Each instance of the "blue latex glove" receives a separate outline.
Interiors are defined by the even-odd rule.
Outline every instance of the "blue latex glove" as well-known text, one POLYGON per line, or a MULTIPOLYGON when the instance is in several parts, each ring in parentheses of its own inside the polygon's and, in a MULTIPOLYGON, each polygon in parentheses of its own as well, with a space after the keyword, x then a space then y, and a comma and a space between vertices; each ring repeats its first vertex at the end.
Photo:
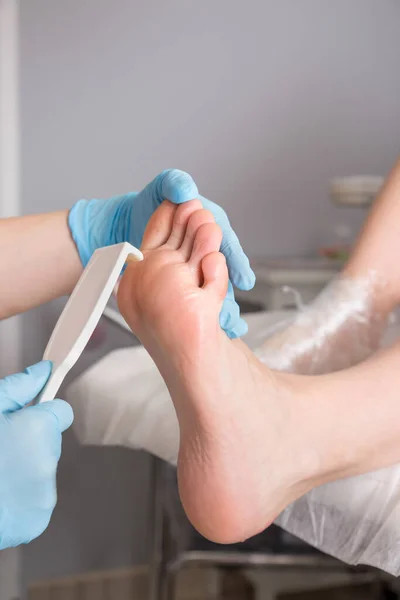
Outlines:
POLYGON ((81 200, 70 211, 69 224, 73 238, 77 246, 82 263, 85 267, 96 248, 128 241, 139 249, 146 226, 152 214, 166 198, 177 205, 199 197, 204 207, 212 212, 223 233, 221 251, 226 257, 230 280, 230 284, 220 317, 221 326, 231 338, 239 337, 247 333, 247 325, 240 317, 239 308, 234 298, 233 285, 244 291, 254 287, 255 277, 248 260, 231 225, 225 212, 221 207, 199 195, 197 187, 190 175, 178 170, 172 169, 163 172, 159 175, 139 193, 133 192, 106 200, 81 200))
POLYGON ((40 535, 47 527, 57 499, 56 486, 56 472, 61 450, 61 433, 70 426, 73 420, 73 414, 70 405, 60 400, 23 408, 37 396, 44 386, 51 372, 52 366, 50 362, 41 362, 21 373, 0 380, 0 550, 29 542, 40 535))

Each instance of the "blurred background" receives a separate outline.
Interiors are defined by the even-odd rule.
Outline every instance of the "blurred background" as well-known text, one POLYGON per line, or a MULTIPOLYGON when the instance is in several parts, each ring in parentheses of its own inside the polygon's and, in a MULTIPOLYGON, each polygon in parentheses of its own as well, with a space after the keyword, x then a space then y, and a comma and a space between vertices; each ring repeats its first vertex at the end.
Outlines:
MULTIPOLYGON (((397 0, 203 0, 199 2, 183 0, 19 0, 19 22, 21 147, 21 214, 65 209, 81 198, 105 197, 140 189, 160 171, 171 166, 190 172, 203 195, 224 206, 248 254, 259 264, 275 259, 313 261, 322 249, 336 244, 341 233, 351 243, 368 209, 335 206, 329 198, 329 182, 333 177, 351 175, 384 176, 393 164, 400 148, 400 4, 397 0)), ((72 432, 67 432, 59 477, 59 504, 47 533, 20 552, 20 571, 23 595, 31 583, 93 571, 148 563, 149 456, 124 449, 79 447, 72 432)), ((23 316, 23 365, 39 360, 63 303, 57 302, 23 316)), ((129 337, 103 324, 74 374, 114 347, 131 344, 129 337)))

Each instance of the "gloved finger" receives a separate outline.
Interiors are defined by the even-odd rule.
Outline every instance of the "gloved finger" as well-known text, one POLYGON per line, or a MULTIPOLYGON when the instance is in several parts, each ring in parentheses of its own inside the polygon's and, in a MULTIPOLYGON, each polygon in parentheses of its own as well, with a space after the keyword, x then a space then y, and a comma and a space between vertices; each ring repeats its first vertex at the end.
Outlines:
POLYGON ((68 403, 62 400, 53 400, 51 401, 42 403, 34 407, 35 409, 45 411, 53 415, 57 421, 61 432, 63 432, 69 428, 73 424, 74 416, 72 408, 68 403))
MULTIPOLYGON (((220 251, 223 253, 226 259, 230 279, 237 288, 244 291, 250 290, 254 287, 256 279, 248 258, 244 252, 237 238, 230 241, 226 238, 233 236, 225 235, 224 235, 220 251)), ((232 229, 230 233, 234 233, 232 229)))
POLYGON ((32 511, 24 510, 23 508, 19 509, 14 508, 12 518, 9 514, 5 523, 2 522, 2 529, 0 539, 0 550, 16 547, 29 543, 38 537, 45 531, 49 524, 52 512, 46 509, 40 511, 36 510, 32 511))
POLYGON ((52 365, 51 361, 43 361, 28 368, 22 373, 12 375, 0 380, 0 413, 13 412, 20 409, 27 404, 36 398, 45 385, 51 373, 52 365))
POLYGON ((241 318, 240 318, 236 326, 228 331, 227 332, 228 337, 231 339, 235 339, 243 337, 248 331, 248 326, 245 320, 241 318))
POLYGON ((240 308, 235 300, 233 287, 230 281, 228 283, 228 289, 220 315, 220 325, 231 339, 234 339, 242 336, 246 334, 248 330, 247 324, 240 316, 240 308))
POLYGON ((162 172, 150 185, 155 185, 155 190, 158 204, 167 199, 176 204, 180 204, 199 197, 198 189, 194 181, 190 175, 183 171, 176 169, 170 169, 162 172))
POLYGON ((220 314, 220 324, 222 328, 227 333, 228 337, 233 338, 239 337, 247 332, 247 324, 240 317, 240 309, 234 298, 233 286, 229 281, 227 294, 220 314))
POLYGON ((255 275, 250 266, 249 260, 243 250, 236 234, 232 228, 227 215, 222 208, 209 200, 200 196, 203 206, 212 212, 216 222, 220 227, 223 234, 223 238, 220 250, 224 255, 226 259, 229 273, 229 278, 236 287, 242 290, 249 290, 253 288, 255 283, 255 275))
POLYGON ((224 330, 228 330, 234 327, 240 318, 240 309, 238 305, 235 300, 233 287, 231 281, 229 281, 226 295, 223 304, 220 315, 220 325, 224 330))
POLYGON ((32 523, 29 533, 29 537, 25 538, 22 543, 25 544, 29 544, 43 534, 49 526, 52 514, 54 509, 57 502, 57 494, 55 490, 53 493, 54 497, 53 506, 52 508, 43 509, 40 513, 38 511, 36 514, 34 523, 32 523))

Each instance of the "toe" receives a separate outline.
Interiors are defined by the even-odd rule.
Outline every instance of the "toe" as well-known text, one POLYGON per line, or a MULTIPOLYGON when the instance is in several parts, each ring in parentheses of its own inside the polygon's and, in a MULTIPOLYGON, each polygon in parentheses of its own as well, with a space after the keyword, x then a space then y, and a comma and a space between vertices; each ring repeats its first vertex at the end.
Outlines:
POLYGON ((201 224, 195 235, 191 255, 188 262, 193 266, 200 265, 204 257, 211 253, 219 251, 222 239, 222 232, 216 223, 209 222, 201 224))
POLYGON ((174 216, 172 227, 169 238, 166 243, 168 247, 175 250, 181 247, 184 239, 189 219, 193 213, 202 209, 202 205, 200 200, 192 200, 178 206, 174 216))
POLYGON ((225 258, 220 252, 212 252, 204 257, 201 264, 202 273, 204 282, 203 287, 207 292, 212 292, 222 304, 224 298, 227 290, 228 280, 228 271, 225 258))
POLYGON ((173 222, 177 209, 176 205, 167 200, 166 199, 152 215, 147 225, 143 238, 142 246, 141 247, 142 251, 148 251, 159 247, 164 244, 168 240, 172 228, 173 222))
MULTIPOLYGON (((191 256, 194 245, 194 242, 198 232, 201 227, 206 224, 215 224, 214 218, 211 212, 202 208, 191 214, 188 220, 185 235, 180 250, 184 260, 188 260, 191 256)), ((213 248, 218 250, 219 248, 213 248)))

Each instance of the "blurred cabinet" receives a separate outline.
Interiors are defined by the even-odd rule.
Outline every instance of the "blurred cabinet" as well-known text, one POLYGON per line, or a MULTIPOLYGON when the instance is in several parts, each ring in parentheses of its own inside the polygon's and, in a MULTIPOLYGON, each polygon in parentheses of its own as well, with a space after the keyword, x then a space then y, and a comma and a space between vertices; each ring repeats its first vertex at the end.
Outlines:
POLYGON ((250 292, 237 292, 238 301, 246 301, 260 305, 260 309, 272 311, 292 310, 297 307, 296 296, 305 304, 310 303, 340 270, 344 264, 339 262, 316 258, 307 259, 286 258, 270 260, 266 259, 254 261, 252 265, 257 279, 255 287, 250 292))

